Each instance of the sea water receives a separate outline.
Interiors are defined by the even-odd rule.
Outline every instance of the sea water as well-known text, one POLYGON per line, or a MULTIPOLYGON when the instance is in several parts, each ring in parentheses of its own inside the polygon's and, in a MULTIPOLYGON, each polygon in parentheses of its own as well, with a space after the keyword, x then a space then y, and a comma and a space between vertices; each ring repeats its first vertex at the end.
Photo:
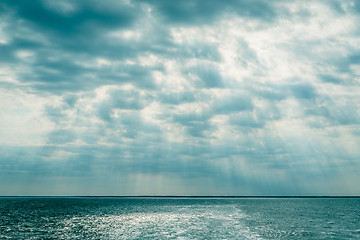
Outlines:
POLYGON ((247 199, 172 198, 0 198, 0 239, 360 239, 360 199, 354 198, 297 198, 288 199, 260 198, 247 199))

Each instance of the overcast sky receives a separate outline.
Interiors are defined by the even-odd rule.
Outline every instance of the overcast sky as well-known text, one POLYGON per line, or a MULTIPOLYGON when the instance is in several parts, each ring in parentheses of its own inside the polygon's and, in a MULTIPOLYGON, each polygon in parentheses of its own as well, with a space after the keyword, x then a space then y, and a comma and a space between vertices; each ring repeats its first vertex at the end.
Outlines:
POLYGON ((360 195, 360 0, 299 1, 279 0, 184 0, 122 0, 77 0, 1 0, 0 8, 0 195, 360 195))

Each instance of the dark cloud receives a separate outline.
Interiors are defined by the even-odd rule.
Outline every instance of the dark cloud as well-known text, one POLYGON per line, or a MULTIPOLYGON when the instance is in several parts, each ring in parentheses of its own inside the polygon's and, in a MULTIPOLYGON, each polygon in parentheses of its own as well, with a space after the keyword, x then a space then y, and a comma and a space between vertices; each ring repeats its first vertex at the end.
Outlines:
POLYGON ((125 27, 130 25, 135 20, 134 11, 129 11, 129 7, 125 5, 113 7, 114 5, 111 6, 94 1, 79 1, 72 3, 69 2, 70 5, 74 5, 75 10, 65 14, 55 7, 51 7, 51 2, 49 2, 37 0, 30 2, 24 0, 22 1, 4 1, 5 9, 10 9, 17 14, 17 18, 24 20, 30 23, 32 27, 39 31, 62 37, 73 37, 79 35, 83 36, 85 34, 94 33, 94 31, 111 27, 125 27))
POLYGON ((2 62, 13 62, 15 60, 15 56, 13 54, 12 50, 9 46, 5 45, 0 45, 0 50, 2 54, 1 53, 0 60, 2 62))
POLYGON ((64 97, 64 102, 70 106, 68 107, 74 107, 74 106, 76 103, 78 99, 78 96, 74 95, 67 95, 65 96, 64 97))
POLYGON ((98 113, 100 118, 105 121, 110 122, 113 120, 111 116, 115 109, 124 110, 139 110, 143 109, 146 105, 150 103, 150 99, 149 96, 141 96, 139 92, 133 89, 126 90, 116 89, 107 91, 108 97, 99 104, 98 109, 98 113))
POLYGON ((213 107, 213 110, 215 114, 227 114, 235 112, 240 112, 249 110, 253 109, 253 105, 251 100, 249 96, 226 96, 222 98, 220 98, 215 100, 213 107))
POLYGON ((207 136, 206 134, 205 136, 205 131, 214 130, 214 126, 209 123, 208 121, 211 117, 212 116, 210 112, 195 113, 191 112, 193 113, 180 114, 174 115, 173 119, 175 123, 180 123, 181 125, 186 126, 187 132, 190 136, 196 137, 200 137, 202 138, 207 136))
POLYGON ((349 64, 359 64, 360 62, 360 54, 353 54, 349 56, 348 61, 349 59, 349 64))
POLYGON ((60 94, 67 91, 89 90, 105 84, 116 84, 128 82, 132 82, 137 86, 148 88, 153 86, 153 80, 151 75, 153 70, 161 70, 157 67, 155 68, 122 64, 110 67, 94 67, 98 58, 106 58, 112 61, 120 61, 138 56, 141 49, 150 47, 152 43, 134 45, 134 43, 127 40, 117 41, 113 40, 106 35, 110 31, 117 31, 132 26, 137 17, 139 11, 127 5, 115 2, 112 6, 93 1, 89 2, 83 1, 67 4, 74 5, 74 10, 66 14, 60 11, 61 6, 52 6, 53 2, 35 1, 30 4, 26 1, 15 2, 7 1, 2 3, 8 21, 6 27, 9 41, 0 46, 4 50, 0 58, 9 63, 13 62, 27 70, 17 72, 18 79, 31 85, 36 89, 60 94), (16 54, 24 50, 30 51, 31 61, 19 59, 16 54))
POLYGON ((186 123, 188 127, 187 129, 187 133, 191 136, 193 137, 208 138, 209 134, 209 131, 213 132, 216 128, 208 122, 206 121, 200 122, 202 121, 192 121, 186 123))
POLYGON ((210 88, 219 88, 223 87, 223 84, 221 75, 216 68, 215 68, 211 66, 199 66, 198 68, 194 69, 193 73, 194 73, 202 80, 205 87, 210 88))
POLYGON ((267 84, 258 84, 255 86, 251 86, 250 85, 249 90, 254 93, 257 97, 267 99, 273 101, 280 101, 285 99, 289 97, 289 95, 288 86, 281 85, 267 84))
POLYGON ((337 84, 342 84, 341 78, 340 80, 339 78, 329 75, 320 75, 319 77, 323 82, 337 84))
POLYGON ((184 125, 191 125, 192 122, 197 121, 206 121, 212 117, 211 113, 207 111, 205 111, 200 113, 196 112, 193 112, 181 114, 177 114, 174 116, 174 120, 184 125))
POLYGON ((351 4, 352 2, 352 7, 349 9, 352 11, 354 11, 359 14, 360 12, 360 5, 358 1, 352 1, 351 4))
POLYGON ((207 43, 205 42, 191 42, 193 43, 183 44, 178 44, 173 46, 177 48, 176 56, 180 56, 186 58, 206 59, 207 60, 217 62, 221 60, 221 57, 219 53, 216 45, 207 43))
POLYGON ((305 114, 308 116, 317 116, 322 117, 326 124, 323 123, 321 127, 325 127, 328 125, 332 126, 347 125, 352 125, 352 124, 356 125, 360 124, 360 114, 356 107, 351 99, 338 99, 324 98, 318 99, 314 105, 305 105, 305 114))
POLYGON ((250 128, 263 128, 265 124, 265 123, 266 122, 261 119, 256 119, 256 115, 255 117, 254 114, 250 113, 242 113, 240 114, 231 116, 229 120, 230 124, 233 124, 241 127, 250 128))
POLYGON ((294 97, 300 99, 312 99, 316 97, 317 95, 315 88, 311 85, 310 84, 306 84, 300 83, 301 84, 296 84, 292 86, 290 86, 291 91, 294 97))
POLYGON ((57 130, 59 131, 54 131, 49 134, 49 142, 55 144, 63 144, 72 142, 76 140, 76 136, 75 135, 72 131, 68 130, 57 130))
POLYGON ((103 120, 103 121, 110 122, 112 121, 112 116, 111 118, 112 112, 112 107, 109 103, 105 102, 105 103, 100 104, 98 110, 98 114, 99 118, 103 120))
POLYGON ((142 98, 139 92, 138 92, 134 90, 113 90, 109 93, 111 97, 111 99, 110 100, 114 108, 125 109, 129 109, 138 110, 143 108, 145 103, 146 102, 142 102, 142 98))
POLYGON ((171 93, 165 93, 160 95, 159 98, 162 103, 176 105, 184 103, 194 102, 196 100, 195 95, 195 93, 191 92, 177 92, 173 93, 169 92, 171 93))
POLYGON ((197 24, 207 24, 211 23, 223 14, 224 12, 237 14, 243 17, 246 17, 264 20, 272 20, 276 15, 275 10, 267 1, 250 1, 246 0, 242 1, 237 1, 233 0, 224 2, 220 0, 212 0, 204 2, 199 0, 189 2, 185 1, 175 1, 169 2, 165 0, 158 0, 156 1, 142 1, 148 3, 155 8, 155 12, 166 21, 175 24, 186 24, 190 25, 197 24))
POLYGON ((63 112, 64 109, 61 107, 46 106, 45 108, 45 112, 46 114, 52 121, 57 122, 61 119, 66 117, 66 116, 63 112))

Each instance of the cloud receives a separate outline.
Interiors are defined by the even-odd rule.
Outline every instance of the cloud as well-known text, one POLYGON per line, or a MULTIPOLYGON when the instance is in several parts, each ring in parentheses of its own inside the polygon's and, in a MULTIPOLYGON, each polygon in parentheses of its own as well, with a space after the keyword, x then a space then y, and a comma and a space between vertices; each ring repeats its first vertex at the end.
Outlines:
POLYGON ((335 77, 330 75, 320 75, 319 78, 323 81, 327 83, 340 84, 342 83, 341 79, 335 77))
POLYGON ((247 110, 251 110, 253 107, 251 100, 249 96, 226 96, 219 99, 215 100, 213 107, 214 112, 217 114, 228 114, 234 112, 239 112, 247 110))
POLYGON ((245 114, 241 114, 233 116, 230 117, 229 122, 232 124, 237 125, 242 127, 259 128, 263 128, 265 123, 264 121, 256 119, 252 114, 247 113, 245 114))
POLYGON ((222 88, 223 84, 221 75, 216 68, 217 67, 212 66, 208 66, 204 65, 206 66, 198 66, 192 69, 187 73, 196 75, 201 82, 199 83, 199 87, 214 88, 222 88))
POLYGON ((177 24, 187 24, 191 25, 196 24, 209 24, 216 20, 225 13, 234 13, 244 17, 264 19, 268 20, 273 18, 276 15, 273 6, 264 1, 228 1, 225 3, 218 0, 207 1, 206 3, 196 0, 197 1, 187 2, 177 1, 173 3, 161 0, 157 1, 146 1, 151 4, 151 6, 155 8, 155 11, 164 21, 177 24))
POLYGON ((9 8, 17 13, 19 18, 24 20, 37 31, 45 32, 47 34, 63 37, 83 36, 94 31, 114 26, 118 27, 130 25, 134 19, 132 15, 133 11, 128 11, 129 6, 122 4, 118 4, 110 6, 106 4, 102 4, 95 1, 88 2, 80 1, 76 3, 72 3, 64 1, 59 3, 57 5, 48 1, 35 0, 32 4, 26 1, 21 1, 15 4, 13 1, 4 1, 5 9, 9 8), (66 8, 71 11, 66 12, 66 8))
POLYGON ((173 92, 175 93, 169 92, 164 93, 158 97, 162 103, 168 104, 172 104, 177 105, 183 103, 194 102, 195 100, 195 95, 193 92, 185 91, 183 92, 173 92))
POLYGON ((308 84, 297 84, 290 87, 293 95, 295 98, 304 99, 312 99, 316 97, 316 93, 314 87, 308 84))
POLYGON ((76 137, 72 131, 66 130, 57 130, 59 131, 55 131, 51 133, 50 132, 49 138, 49 142, 51 143, 58 144, 62 144, 72 142, 76 139, 76 137))
POLYGON ((304 194, 358 194, 359 149, 360 100, 359 95, 359 32, 356 24, 359 17, 358 4, 354 2, 314 1, 305 4, 300 1, 187 1, 59 1, 38 0, 32 1, 1 1, 0 6, 0 130, 0 194, 36 194, 75 195, 80 192, 84 195, 167 194, 271 194, 299 195, 304 194), (328 184, 337 183, 339 191, 328 184))

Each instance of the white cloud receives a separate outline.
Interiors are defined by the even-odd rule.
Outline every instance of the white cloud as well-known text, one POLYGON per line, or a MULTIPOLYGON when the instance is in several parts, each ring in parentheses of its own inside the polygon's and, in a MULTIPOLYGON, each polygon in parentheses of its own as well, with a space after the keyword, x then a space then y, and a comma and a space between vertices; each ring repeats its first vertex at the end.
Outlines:
POLYGON ((46 135, 54 126, 43 113, 43 107, 49 99, 30 94, 20 90, 10 90, 0 89, 0 100, 1 104, 0 109, 0 130, 1 134, 0 139, 0 145, 9 146, 40 146, 46 144, 46 135))

